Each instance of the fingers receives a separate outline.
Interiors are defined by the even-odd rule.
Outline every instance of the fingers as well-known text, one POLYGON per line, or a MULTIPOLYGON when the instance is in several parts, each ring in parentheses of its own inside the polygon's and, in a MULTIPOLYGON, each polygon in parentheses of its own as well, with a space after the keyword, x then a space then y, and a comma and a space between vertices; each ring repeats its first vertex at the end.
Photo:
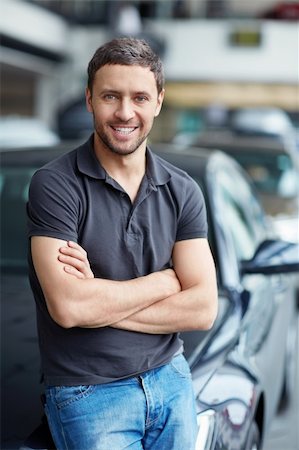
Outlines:
POLYGON ((77 278, 83 279, 85 278, 84 274, 74 268, 75 267, 69 266, 64 266, 64 271, 71 275, 75 276, 77 278))
POLYGON ((60 248, 58 257, 59 261, 66 265, 64 268, 65 271, 79 278, 94 278, 93 272, 91 270, 86 251, 78 244, 72 241, 68 241, 67 245, 60 248))
POLYGON ((68 265, 73 267, 79 270, 84 271, 86 266, 90 267, 89 266, 88 263, 78 258, 74 255, 71 255, 59 254, 58 258, 60 262, 61 262, 68 265))
POLYGON ((60 248, 59 250, 61 254, 67 255, 82 261, 88 261, 87 254, 85 250, 78 244, 74 242, 70 241, 69 241, 66 246, 60 248))
POLYGON ((83 247, 82 247, 77 243, 73 241, 68 241, 67 244, 68 244, 68 248, 72 248, 77 250, 84 255, 87 256, 87 252, 85 251, 83 247))

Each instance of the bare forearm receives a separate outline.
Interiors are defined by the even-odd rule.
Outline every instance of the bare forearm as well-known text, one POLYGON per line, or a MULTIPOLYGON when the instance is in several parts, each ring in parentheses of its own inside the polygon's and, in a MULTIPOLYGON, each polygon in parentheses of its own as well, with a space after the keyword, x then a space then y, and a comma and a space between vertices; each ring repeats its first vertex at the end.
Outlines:
POLYGON ((147 307, 118 322, 111 325, 112 327, 145 333, 156 334, 166 334, 175 332, 186 331, 197 329, 209 329, 212 325, 215 318, 217 306, 214 293, 207 290, 203 291, 199 286, 194 286, 179 293, 166 298, 147 307))
POLYGON ((59 305, 59 309, 62 315, 60 320, 62 326, 71 327, 82 327, 91 328, 108 326, 115 322, 120 321, 144 308, 145 308, 164 298, 174 291, 175 282, 164 271, 151 274, 150 275, 126 281, 116 281, 100 279, 88 279, 82 280, 76 279, 68 280, 69 288, 64 289, 64 298, 58 298, 50 302, 51 305, 59 305), (61 308, 62 301, 67 305, 66 308, 61 308))
POLYGON ((45 237, 34 237, 31 241, 32 256, 36 272, 44 294, 49 312, 54 321, 65 328, 76 327, 103 327, 122 320, 128 316, 172 294, 180 291, 180 284, 173 270, 169 269, 158 272, 142 277, 126 281, 117 281, 102 279, 94 279, 92 274, 88 267, 86 255, 76 256, 78 248, 82 250, 80 245, 69 250, 75 256, 71 257, 74 263, 73 268, 80 268, 81 262, 88 269, 83 271, 84 279, 70 275, 69 254, 61 264, 61 255, 59 249, 66 246, 66 241, 45 237))
MULTIPOLYGON (((165 334, 180 331, 199 329, 207 329, 211 327, 217 312, 217 287, 215 269, 207 241, 203 239, 196 239, 191 241, 180 241, 175 245, 173 253, 173 261, 175 268, 175 272, 171 269, 126 282, 113 282, 104 280, 92 281, 96 291, 89 294, 85 291, 84 295, 88 294, 88 299, 81 302, 81 295, 75 305, 78 319, 75 326, 88 327, 110 326, 117 328, 152 334, 165 334), (97 289, 98 283, 102 285, 103 292, 101 296, 97 289), (85 308, 88 302, 92 302, 86 312, 85 308), (97 305, 100 299, 102 305, 97 305), (101 310, 103 315, 98 316, 101 310), (165 283, 168 291, 165 291, 165 283), (105 289, 104 283, 108 283, 105 289), (205 261, 204 266, 201 261, 205 261)), ((91 271, 86 253, 79 245, 69 242, 67 246, 60 248, 59 260, 63 263, 64 269, 75 277, 83 280, 93 275, 91 271)))

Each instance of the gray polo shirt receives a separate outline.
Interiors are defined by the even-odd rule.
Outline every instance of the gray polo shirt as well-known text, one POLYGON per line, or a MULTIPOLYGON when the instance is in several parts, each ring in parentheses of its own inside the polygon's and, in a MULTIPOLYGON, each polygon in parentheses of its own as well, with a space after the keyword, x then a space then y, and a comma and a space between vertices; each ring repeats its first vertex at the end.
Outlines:
MULTIPOLYGON (((206 212, 202 194, 198 186, 190 176, 159 157, 147 148, 147 168, 136 199, 132 205, 130 198, 118 183, 110 177, 95 157, 92 137, 85 144, 49 163, 35 173, 31 181, 28 206, 29 236, 45 236, 78 242, 87 251, 92 270, 96 277, 114 280, 128 280, 170 267, 173 246, 176 241, 207 236, 206 212)), ((167 363, 183 344, 177 334, 146 334, 105 327, 94 329, 74 328, 66 330, 54 322, 47 311, 45 300, 34 269, 29 250, 29 276, 37 307, 37 321, 43 373, 47 385, 72 385, 104 383, 131 376, 167 363)))

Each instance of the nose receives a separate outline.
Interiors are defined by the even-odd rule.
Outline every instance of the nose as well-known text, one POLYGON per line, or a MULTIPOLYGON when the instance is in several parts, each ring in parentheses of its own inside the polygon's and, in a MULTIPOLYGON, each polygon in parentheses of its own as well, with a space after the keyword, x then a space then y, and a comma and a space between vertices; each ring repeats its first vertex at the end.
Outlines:
POLYGON ((125 99, 124 97, 118 104, 117 110, 116 110, 115 114, 117 118, 125 122, 129 121, 130 119, 134 117, 135 114, 134 109, 132 101, 129 99, 125 99))

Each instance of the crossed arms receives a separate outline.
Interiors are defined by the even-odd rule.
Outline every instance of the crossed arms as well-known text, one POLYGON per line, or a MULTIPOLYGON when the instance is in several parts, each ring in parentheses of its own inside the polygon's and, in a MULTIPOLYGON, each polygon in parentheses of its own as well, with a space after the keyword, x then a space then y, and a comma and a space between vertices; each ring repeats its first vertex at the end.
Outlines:
POLYGON ((107 326, 146 333, 159 334, 198 329, 209 329, 214 322, 217 312, 217 289, 214 263, 207 240, 202 238, 177 242, 174 247, 172 256, 173 268, 155 272, 146 276, 126 281, 117 281, 95 278, 90 268, 86 252, 77 244, 47 237, 36 236, 31 238, 31 249, 34 266, 45 297, 49 313, 59 325, 66 328, 77 327, 93 328, 107 326))

